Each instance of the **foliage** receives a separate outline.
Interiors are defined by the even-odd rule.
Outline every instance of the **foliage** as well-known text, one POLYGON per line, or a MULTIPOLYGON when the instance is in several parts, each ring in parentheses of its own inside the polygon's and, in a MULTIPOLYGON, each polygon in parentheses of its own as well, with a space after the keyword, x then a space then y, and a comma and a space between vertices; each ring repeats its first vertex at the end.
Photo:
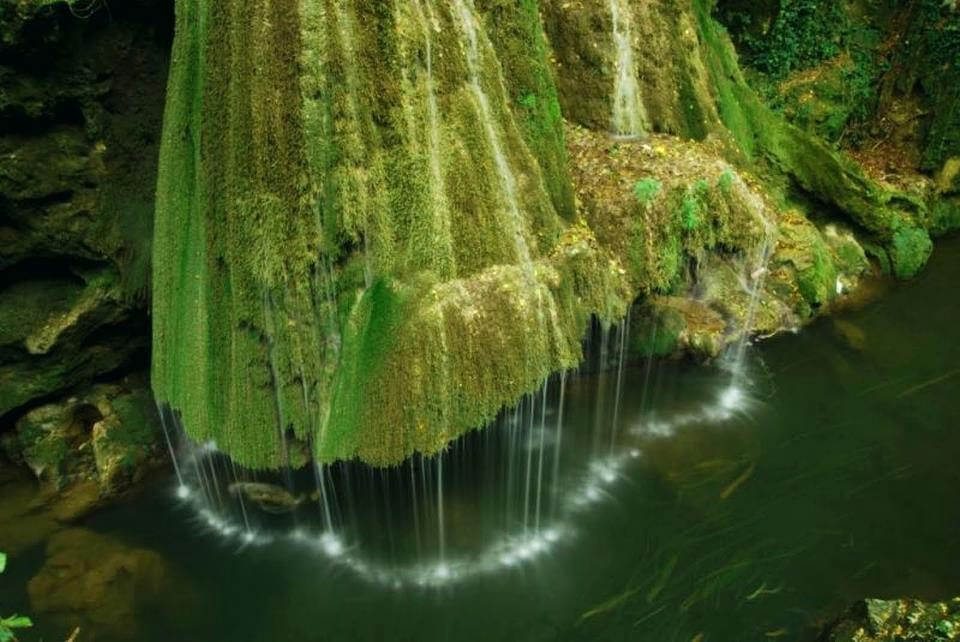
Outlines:
POLYGON ((660 192, 662 188, 662 184, 655 178, 649 177, 638 180, 634 187, 634 194, 639 205, 644 206, 650 203, 660 192))
POLYGON ((901 40, 902 44, 891 61, 896 73, 894 77, 900 91, 911 94, 918 84, 930 104, 932 115, 926 134, 921 164, 923 169, 938 170, 948 157, 960 155, 960 13, 948 11, 940 0, 917 0, 912 8, 912 19, 901 40))
POLYGON ((730 28, 747 64, 763 72, 777 76, 784 76, 793 70, 811 67, 840 53, 845 31, 849 25, 842 3, 831 0, 781 0, 779 9, 770 24, 761 29, 753 29, 757 14, 735 8, 718 11, 718 19, 730 28))
POLYGON ((729 169, 725 169, 718 180, 717 185, 723 195, 728 196, 731 192, 733 185, 733 172, 729 169))
MULTIPOLYGON (((13 615, 9 617, 4 617, 0 616, 0 642, 12 642, 16 640, 14 630, 32 627, 32 622, 28 617, 24 616, 13 615)), ((4 572, 6 564, 6 554, 0 551, 0 575, 4 572)))

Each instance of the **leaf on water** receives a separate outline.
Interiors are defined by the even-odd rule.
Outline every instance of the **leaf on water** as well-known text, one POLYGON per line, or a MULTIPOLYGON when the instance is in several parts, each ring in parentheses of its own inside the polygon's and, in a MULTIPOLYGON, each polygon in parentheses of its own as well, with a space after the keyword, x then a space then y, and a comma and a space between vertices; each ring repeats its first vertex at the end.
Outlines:
POLYGON ((646 599, 648 603, 652 603, 659 594, 665 587, 674 569, 678 560, 678 555, 675 554, 664 567, 653 587, 647 592, 646 599))
POLYGON ((960 369, 954 369, 942 375, 916 385, 902 392, 897 398, 898 399, 905 397, 924 389, 942 382, 960 373, 960 369))
POLYGON ((5 569, 6 563, 7 557, 6 559, 6 554, 2 552, 0 552, 0 573, 3 573, 5 569))
POLYGON ((641 589, 637 588, 629 589, 620 594, 615 596, 593 608, 583 613, 580 618, 581 622, 598 615, 605 614, 617 609, 641 589))
POLYGON ((737 478, 723 490, 720 496, 721 500, 726 500, 745 482, 749 479, 755 470, 756 464, 752 464, 737 478))

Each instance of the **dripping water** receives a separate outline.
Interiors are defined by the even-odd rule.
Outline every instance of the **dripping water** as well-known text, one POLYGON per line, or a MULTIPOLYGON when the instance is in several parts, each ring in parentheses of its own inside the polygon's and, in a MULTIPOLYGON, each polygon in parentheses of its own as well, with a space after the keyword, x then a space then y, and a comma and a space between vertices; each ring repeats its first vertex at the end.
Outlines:
POLYGON ((628 0, 609 0, 609 4, 612 21, 612 34, 616 57, 616 67, 614 79, 614 88, 612 122, 612 128, 615 135, 627 137, 635 137, 644 135, 646 117, 637 80, 637 72, 633 47, 633 31, 631 9, 628 0))
POLYGON ((473 0, 451 0, 459 18, 460 27, 466 39, 467 47, 466 57, 470 79, 469 87, 474 96, 485 135, 496 166, 501 186, 501 191, 505 200, 509 216, 509 223, 518 260, 528 274, 532 271, 531 256, 524 234, 524 225, 518 200, 516 179, 504 152, 504 145, 497 130, 488 96, 481 83, 479 34, 481 30, 476 20, 473 0))

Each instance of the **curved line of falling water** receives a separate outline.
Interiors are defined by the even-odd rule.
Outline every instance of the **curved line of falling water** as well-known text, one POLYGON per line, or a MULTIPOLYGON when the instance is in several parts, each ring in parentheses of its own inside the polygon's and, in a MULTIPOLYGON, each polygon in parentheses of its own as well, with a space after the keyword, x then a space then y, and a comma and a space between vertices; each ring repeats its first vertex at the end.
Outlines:
POLYGON ((332 532, 334 531, 332 518, 330 508, 329 498, 326 487, 324 464, 317 462, 315 464, 315 472, 317 476, 317 482, 320 492, 321 500, 323 507, 324 527, 327 532, 332 532))
POLYGON ((178 482, 178 488, 185 488, 184 480, 172 441, 169 434, 169 429, 166 416, 166 409, 157 402, 156 407, 160 420, 166 443, 168 447, 178 482))
POLYGON ((523 234, 523 221, 517 197, 516 179, 505 156, 502 142, 493 122, 493 116, 488 97, 480 83, 478 27, 472 6, 472 0, 451 0, 460 19, 460 25, 468 44, 467 61, 470 78, 469 86, 473 94, 479 110, 486 137, 491 150, 501 183, 501 187, 509 212, 513 239, 518 258, 528 277, 532 277, 531 255, 523 234))
POLYGON ((415 470, 414 458, 412 455, 409 460, 412 500, 413 510, 413 515, 417 553, 419 559, 422 555, 422 550, 420 529, 419 512, 417 497, 417 488, 415 470))

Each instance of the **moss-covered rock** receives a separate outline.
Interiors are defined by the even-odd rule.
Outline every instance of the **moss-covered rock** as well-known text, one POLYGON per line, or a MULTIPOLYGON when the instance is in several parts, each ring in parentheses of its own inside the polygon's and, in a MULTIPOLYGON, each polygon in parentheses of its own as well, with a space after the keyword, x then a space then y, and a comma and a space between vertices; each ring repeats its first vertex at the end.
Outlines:
POLYGON ((820 639, 830 642, 946 642, 960 639, 960 598, 936 603, 928 603, 908 599, 890 600, 866 599, 856 604, 842 617, 825 631, 820 639))
POLYGON ((105 10, 105 3, 7 2, 0 7, 0 191, 0 432, 11 428, 20 416, 38 403, 55 401, 73 389, 81 389, 94 379, 144 362, 149 346, 145 299, 148 278, 157 150, 163 103, 158 98, 166 78, 168 6, 151 0, 138 0, 105 10))
POLYGON ((118 273, 109 267, 87 272, 72 272, 40 278, 14 277, 8 287, 0 287, 0 416, 11 413, 37 399, 50 396, 89 381, 95 376, 113 371, 143 355, 149 347, 144 332, 146 324, 134 314, 123 295, 118 273))
POLYGON ((677 297, 655 296, 641 305, 636 306, 631 317, 630 356, 634 359, 673 356, 679 354, 688 354, 701 358, 713 358, 719 355, 727 342, 726 336, 727 326, 720 313, 701 302, 687 298, 677 297))
MULTIPOLYGON (((699 309, 710 330, 685 341, 709 356, 746 333, 774 333, 829 307, 867 269, 861 242, 870 242, 901 279, 915 275, 930 254, 928 194, 888 185, 866 175, 854 161, 767 108, 747 84, 727 33, 713 18, 711 0, 646 3, 472 0, 389 2, 228 2, 205 6, 183 0, 179 4, 161 156, 154 252, 153 386, 160 400, 180 411, 188 435, 212 442, 243 464, 256 468, 288 465, 286 443, 310 444, 321 461, 359 457, 373 464, 393 464, 414 452, 433 453, 540 385, 545 377, 580 361, 579 342, 592 314, 613 321, 638 294, 695 301, 681 315, 688 330, 699 309), (609 137, 626 75, 653 136, 644 141, 609 137), (781 227, 779 216, 794 199, 820 217, 844 219, 850 234, 802 218, 781 227), (579 125, 564 132, 561 113, 579 125)), ((684 341, 680 330, 674 343, 640 333, 638 350, 658 353, 684 341)), ((826 116, 835 131, 848 116, 826 116)))
POLYGON ((131 488, 163 460, 160 428, 154 405, 142 382, 133 381, 130 387, 119 385, 97 385, 76 396, 61 402, 39 406, 20 418, 13 430, 3 435, 0 444, 9 458, 30 468, 47 489, 60 491, 66 488, 93 482, 99 490, 99 501, 112 498, 131 488))
POLYGON ((623 315, 629 298, 622 269, 573 218, 560 118, 538 12, 534 3, 417 0, 413 2, 221 3, 213 7, 180 1, 160 166, 154 272, 154 354, 152 383, 159 399, 180 410, 188 433, 198 440, 212 439, 239 462, 256 468, 285 465, 286 437, 313 444, 315 456, 325 461, 359 457, 376 464, 393 464, 414 452, 434 453, 463 432, 483 424, 553 373, 580 361, 580 339, 592 313, 610 320, 623 315))
POLYGON ((893 272, 899 279, 909 279, 919 273, 925 265, 933 249, 933 244, 927 231, 919 227, 904 226, 894 232, 889 251, 893 272))

